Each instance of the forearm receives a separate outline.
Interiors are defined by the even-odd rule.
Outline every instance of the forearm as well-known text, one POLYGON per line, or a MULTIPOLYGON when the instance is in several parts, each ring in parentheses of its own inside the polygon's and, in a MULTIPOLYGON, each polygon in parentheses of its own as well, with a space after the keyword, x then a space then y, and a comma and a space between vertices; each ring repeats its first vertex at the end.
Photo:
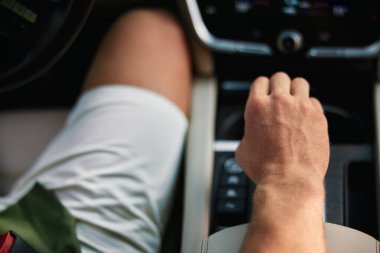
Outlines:
POLYGON ((314 253, 326 253, 322 218, 323 212, 324 191, 322 183, 318 184, 283 182, 276 181, 276 182, 258 184, 254 199, 254 209, 253 218, 242 249, 240 253, 270 253, 274 252, 293 253, 303 252, 314 253))
POLYGON ((310 86, 304 78, 296 78, 292 80, 284 73, 277 73, 270 78, 260 77, 255 80, 251 88, 245 111, 245 126, 244 135, 236 154, 237 160, 250 179, 258 185, 254 198, 254 206, 253 219, 240 253, 326 253, 323 224, 323 206, 324 198, 323 181, 327 171, 329 160, 329 144, 327 119, 324 115, 323 107, 317 99, 310 97, 310 86))

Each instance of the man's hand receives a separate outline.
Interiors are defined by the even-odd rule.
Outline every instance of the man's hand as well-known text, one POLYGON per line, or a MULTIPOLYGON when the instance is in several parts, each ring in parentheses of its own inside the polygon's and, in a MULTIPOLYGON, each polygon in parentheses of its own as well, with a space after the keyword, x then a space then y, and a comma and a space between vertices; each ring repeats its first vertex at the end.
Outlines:
POLYGON ((329 143, 327 129, 327 122, 321 105, 317 99, 309 97, 309 85, 307 81, 301 78, 297 78, 292 81, 285 73, 276 73, 270 80, 265 77, 260 77, 253 82, 245 113, 245 134, 237 153, 237 159, 248 176, 257 184, 268 181, 285 180, 295 183, 299 182, 322 183, 327 170, 329 158, 329 143))
POLYGON ((236 155, 239 163, 246 173, 256 184, 256 191, 254 195, 254 205, 253 218, 242 249, 242 253, 253 252, 257 253, 292 252, 325 253, 325 244, 322 219, 324 194, 323 181, 327 170, 329 159, 329 142, 327 128, 327 122, 321 105, 317 99, 309 97, 309 85, 306 80, 299 78, 292 80, 285 73, 276 73, 271 79, 260 77, 254 81, 246 107, 245 116, 245 133, 236 155))

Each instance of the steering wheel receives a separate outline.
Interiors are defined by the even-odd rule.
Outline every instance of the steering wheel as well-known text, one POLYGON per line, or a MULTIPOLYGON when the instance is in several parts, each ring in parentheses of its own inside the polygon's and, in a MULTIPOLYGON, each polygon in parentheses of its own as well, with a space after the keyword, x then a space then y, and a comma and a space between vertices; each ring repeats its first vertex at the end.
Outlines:
POLYGON ((92 6, 93 0, 0 0, 0 93, 27 83, 38 77, 51 67, 63 54, 69 47, 82 28, 87 18, 92 6))

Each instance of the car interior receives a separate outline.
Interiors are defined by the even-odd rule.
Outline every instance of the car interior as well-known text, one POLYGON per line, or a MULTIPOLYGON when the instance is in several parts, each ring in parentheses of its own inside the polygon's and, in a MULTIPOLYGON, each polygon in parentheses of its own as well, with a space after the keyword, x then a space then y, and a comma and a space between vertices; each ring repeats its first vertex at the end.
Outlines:
POLYGON ((192 110, 187 142, 183 159, 182 173, 178 184, 172 218, 165 233, 162 252, 230 252, 238 252, 243 239, 252 208, 252 195, 255 189, 235 160, 234 154, 243 135, 245 104, 252 80, 261 75, 269 76, 278 71, 285 71, 293 77, 303 76, 311 83, 311 95, 321 101, 328 121, 331 150, 329 169, 325 181, 326 193, 324 219, 329 252, 379 252, 379 194, 380 68, 380 1, 374 0, 223 0, 164 0, 160 1, 138 0, 40 0, 0 0, 0 194, 5 195, 18 178, 25 172, 63 125, 69 111, 80 94, 83 79, 102 37, 115 19, 128 10, 141 7, 168 8, 177 15, 186 30, 194 63, 192 110))

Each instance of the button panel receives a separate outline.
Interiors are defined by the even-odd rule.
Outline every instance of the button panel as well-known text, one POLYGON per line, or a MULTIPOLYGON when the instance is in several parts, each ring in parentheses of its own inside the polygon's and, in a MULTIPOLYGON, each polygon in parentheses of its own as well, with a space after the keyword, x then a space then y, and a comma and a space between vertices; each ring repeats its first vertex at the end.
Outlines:
POLYGON ((252 197, 252 189, 254 188, 235 159, 233 152, 216 152, 212 202, 211 233, 216 232, 228 227, 246 223, 250 217, 252 201, 250 200, 252 197))

